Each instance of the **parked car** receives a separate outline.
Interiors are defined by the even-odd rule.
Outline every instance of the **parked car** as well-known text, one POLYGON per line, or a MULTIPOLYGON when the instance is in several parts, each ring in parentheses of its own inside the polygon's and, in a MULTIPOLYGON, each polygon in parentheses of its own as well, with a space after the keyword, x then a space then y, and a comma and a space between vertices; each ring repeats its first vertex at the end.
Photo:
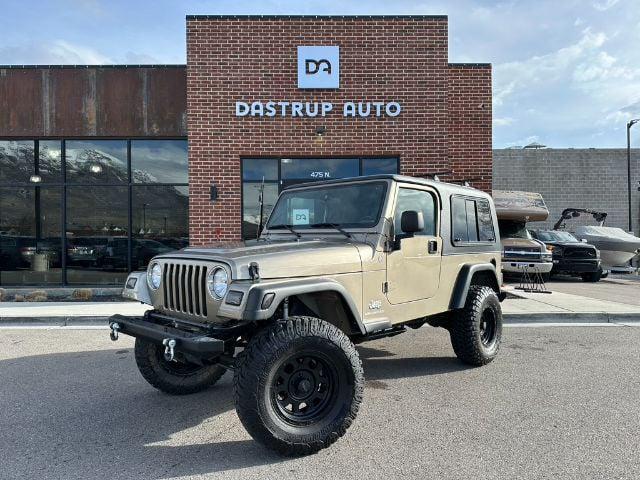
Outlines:
POLYGON ((154 257, 146 271, 129 274, 122 295, 154 307, 141 317, 111 316, 111 338, 116 341, 120 333, 135 337, 135 358, 141 375, 156 389, 172 394, 186 394, 204 390, 219 380, 227 368, 234 371, 235 405, 242 424, 256 440, 281 453, 291 455, 311 454, 329 446, 345 433, 356 417, 363 396, 364 378, 360 357, 354 343, 397 335, 426 324, 447 329, 455 354, 465 363, 478 366, 491 362, 498 353, 502 333, 500 247, 497 237, 497 221, 491 198, 481 190, 398 175, 382 175, 293 186, 283 191, 259 239, 239 245, 188 248, 154 257))
POLYGON ((104 253, 109 237, 75 237, 67 240, 67 265, 96 266, 99 260, 104 253))
POLYGON ((541 241, 546 245, 547 250, 552 254, 553 267, 550 274, 566 274, 580 276, 584 282, 595 282, 599 281, 603 274, 599 252, 596 247, 585 242, 580 241, 570 233, 565 231, 545 230, 530 230, 532 237, 541 241))

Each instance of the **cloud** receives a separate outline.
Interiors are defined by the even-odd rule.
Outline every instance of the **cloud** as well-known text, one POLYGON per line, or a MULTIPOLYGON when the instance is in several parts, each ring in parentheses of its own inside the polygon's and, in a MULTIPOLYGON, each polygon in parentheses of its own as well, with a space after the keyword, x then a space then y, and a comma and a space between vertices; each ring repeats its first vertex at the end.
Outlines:
POLYGON ((620 0, 599 0, 601 1, 596 1, 592 4, 595 9, 599 11, 604 11, 608 10, 613 7, 620 2, 618 1, 620 0))
POLYGON ((493 118, 493 125, 497 127, 504 126, 508 126, 513 124, 514 123, 514 119, 510 117, 505 117, 501 118, 493 118))
POLYGON ((74 44, 64 40, 56 40, 51 42, 39 44, 31 43, 33 44, 18 46, 9 46, 0 48, 0 63, 5 64, 111 64, 115 63, 112 59, 89 47, 81 46, 74 44))

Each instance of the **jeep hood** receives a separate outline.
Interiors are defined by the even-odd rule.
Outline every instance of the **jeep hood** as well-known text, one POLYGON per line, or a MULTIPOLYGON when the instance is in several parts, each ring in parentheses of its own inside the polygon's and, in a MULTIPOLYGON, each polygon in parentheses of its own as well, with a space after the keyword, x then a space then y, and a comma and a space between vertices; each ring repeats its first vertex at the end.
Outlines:
POLYGON ((221 244, 204 247, 188 247, 182 250, 157 256, 156 259, 185 259, 227 263, 231 267, 233 280, 250 279, 248 268, 253 261, 259 264, 260 279, 270 279, 342 274, 362 271, 362 264, 360 252, 363 248, 371 250, 371 246, 356 243, 345 238, 344 240, 319 240, 281 241, 252 241, 221 244))

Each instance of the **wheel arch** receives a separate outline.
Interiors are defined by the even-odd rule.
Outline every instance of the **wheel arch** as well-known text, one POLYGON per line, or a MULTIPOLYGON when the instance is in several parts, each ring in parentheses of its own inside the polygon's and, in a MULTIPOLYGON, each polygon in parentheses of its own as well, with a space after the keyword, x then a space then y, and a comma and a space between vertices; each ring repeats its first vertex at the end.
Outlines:
POLYGON ((262 285, 258 284, 251 288, 243 317, 247 320, 266 320, 272 318, 283 305, 286 299, 289 303, 290 315, 305 313, 305 308, 316 316, 334 325, 348 335, 361 334, 366 334, 366 330, 355 302, 345 287, 336 281, 328 279, 305 279, 301 280, 266 284, 262 285), (264 310, 261 306, 264 296, 271 293, 275 294, 275 298, 269 307, 264 310))
POLYGON ((458 274, 452 294, 450 305, 450 309, 458 309, 464 307, 469 289, 471 285, 483 285, 492 288, 496 293, 501 301, 504 297, 504 293, 501 290, 495 265, 492 263, 484 263, 480 264, 467 264, 463 265, 458 274))

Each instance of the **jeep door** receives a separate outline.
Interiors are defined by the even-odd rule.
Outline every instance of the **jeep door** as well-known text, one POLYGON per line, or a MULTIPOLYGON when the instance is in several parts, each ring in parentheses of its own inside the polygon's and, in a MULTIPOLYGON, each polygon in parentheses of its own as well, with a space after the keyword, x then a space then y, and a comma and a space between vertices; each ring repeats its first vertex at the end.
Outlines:
POLYGON ((438 236, 439 228, 439 210, 438 197, 432 189, 425 187, 398 185, 394 210, 394 234, 395 238, 393 250, 387 254, 387 278, 386 293, 388 301, 392 304, 398 304, 431 298, 438 291, 440 275, 441 261, 442 239, 438 236), (409 235, 401 230, 401 216, 404 211, 414 211, 421 212, 424 220, 424 229, 409 235))

